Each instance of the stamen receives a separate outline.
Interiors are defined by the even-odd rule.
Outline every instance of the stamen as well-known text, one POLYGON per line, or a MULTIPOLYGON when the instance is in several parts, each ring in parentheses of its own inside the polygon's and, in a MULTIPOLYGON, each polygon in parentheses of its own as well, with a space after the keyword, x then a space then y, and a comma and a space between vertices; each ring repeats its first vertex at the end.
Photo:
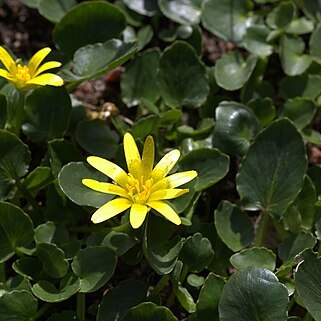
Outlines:
POLYGON ((26 66, 22 66, 20 63, 19 65, 18 63, 17 68, 15 75, 16 78, 24 82, 26 82, 30 80, 31 78, 30 71, 29 73, 29 68, 26 66))

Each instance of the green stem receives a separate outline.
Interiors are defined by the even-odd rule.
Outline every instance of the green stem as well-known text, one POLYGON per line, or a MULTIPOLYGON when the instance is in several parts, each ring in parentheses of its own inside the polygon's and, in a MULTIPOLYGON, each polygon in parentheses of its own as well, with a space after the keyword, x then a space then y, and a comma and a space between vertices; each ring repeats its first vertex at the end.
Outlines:
POLYGON ((259 247, 262 246, 266 230, 269 220, 269 216, 267 212, 263 211, 262 213, 261 211, 261 215, 257 230, 256 235, 255 242, 255 246, 259 247))
POLYGON ((19 138, 21 128, 23 123, 24 123, 26 115, 25 114, 24 106, 25 104, 25 92, 19 91, 19 99, 16 112, 15 113, 14 121, 12 123, 12 130, 19 138))
POLYGON ((5 283, 6 281, 6 274, 5 263, 1 263, 0 266, 0 283, 5 283))
POLYGON ((85 293, 82 293, 78 292, 76 296, 76 312, 77 320, 80 321, 85 321, 85 293))
POLYGON ((175 296, 175 292, 173 289, 172 291, 166 302, 166 307, 171 308, 174 303, 176 295, 175 296))
POLYGON ((51 303, 47 303, 43 305, 37 312, 32 319, 34 321, 38 319, 50 308, 52 304, 51 303))
POLYGON ((149 296, 150 297, 157 295, 167 284, 170 278, 168 274, 165 275, 164 274, 155 286, 149 296))

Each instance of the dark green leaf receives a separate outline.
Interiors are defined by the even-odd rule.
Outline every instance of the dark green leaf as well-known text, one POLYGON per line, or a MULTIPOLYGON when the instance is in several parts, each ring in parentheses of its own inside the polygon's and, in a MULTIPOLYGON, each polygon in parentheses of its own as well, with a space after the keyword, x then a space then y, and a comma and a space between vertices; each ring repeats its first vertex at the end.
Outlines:
POLYGON ((237 206, 227 201, 221 201, 217 209, 214 214, 215 225, 218 234, 223 241, 231 250, 235 252, 239 251, 249 245, 254 241, 254 229, 253 224, 251 220, 246 213, 242 212, 237 206))
POLYGON ((232 275, 224 287, 221 300, 219 306, 220 321, 258 321, 287 321, 288 293, 284 285, 280 283, 275 275, 270 270, 253 267, 239 271, 232 275))
POLYGON ((250 100, 247 104, 252 111, 253 111, 260 123, 262 127, 266 126, 268 124, 275 118, 276 112, 272 99, 267 97, 268 98, 257 98, 250 100))
POLYGON ((40 0, 38 7, 39 13, 47 19, 54 23, 58 23, 61 19, 71 8, 77 4, 78 3, 74 0, 40 0))
POLYGON ((296 8, 294 4, 290 1, 282 1, 279 5, 272 10, 267 16, 266 22, 271 28, 276 29, 280 28, 280 29, 284 28, 289 25, 292 20, 294 17, 296 12, 296 8))
POLYGON ((46 223, 39 225, 35 230, 35 241, 38 243, 53 243, 59 245, 69 240, 69 234, 67 228, 63 224, 56 222, 46 222, 46 223))
POLYGON ((158 9, 157 0, 124 0, 124 3, 132 10, 142 15, 150 17, 155 15, 158 13, 158 9))
POLYGON ((7 103, 6 96, 1 94, 0 97, 0 129, 3 129, 5 125, 7 118, 7 103))
POLYGON ((297 131, 293 124, 288 119, 281 119, 274 122, 259 134, 250 148, 247 155, 242 161, 238 175, 236 179, 237 183, 237 189, 240 195, 246 210, 262 210, 267 212, 274 217, 280 218, 285 210, 291 202, 293 202, 301 190, 306 169, 307 163, 302 137, 297 131))

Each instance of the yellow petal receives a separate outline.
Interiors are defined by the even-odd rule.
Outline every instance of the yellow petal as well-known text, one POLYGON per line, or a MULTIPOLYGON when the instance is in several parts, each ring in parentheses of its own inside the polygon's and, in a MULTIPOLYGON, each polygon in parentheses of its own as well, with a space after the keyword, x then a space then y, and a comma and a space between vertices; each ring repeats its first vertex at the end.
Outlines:
POLYGON ((142 169, 144 177, 145 179, 149 179, 154 165, 154 158, 155 152, 154 141, 152 136, 148 136, 145 141, 144 146, 142 157, 142 169))
POLYGON ((6 68, 10 73, 14 73, 14 72, 16 68, 16 64, 14 60, 8 52, 1 46, 0 47, 0 60, 6 68))
POLYGON ((1 68, 0 69, 0 77, 3 77, 9 80, 13 79, 12 78, 11 74, 6 70, 1 68))
POLYGON ((131 206, 131 204, 128 199, 122 198, 117 198, 113 200, 112 200, 101 207, 92 215, 91 219, 93 223, 100 223, 111 218, 127 209, 131 206))
POLYGON ((56 61, 50 61, 48 62, 47 62, 40 66, 33 75, 31 73, 32 78, 35 77, 41 73, 47 70, 59 67, 61 66, 61 63, 56 61))
POLYGON ((105 182, 101 182, 91 179, 83 179, 82 182, 84 185, 96 191, 109 194, 114 194, 120 196, 127 197, 127 194, 125 190, 121 187, 117 185, 105 182))
POLYGON ((155 183, 156 182, 160 180, 166 176, 175 165, 177 162, 180 156, 180 154, 179 150, 172 150, 172 151, 166 154, 158 163, 155 167, 152 172, 152 177, 155 183))
POLYGON ((152 193, 149 198, 148 201, 153 201, 165 199, 172 199, 180 196, 188 192, 190 190, 188 189, 161 189, 163 190, 159 190, 152 193))
POLYGON ((63 79, 59 76, 54 74, 49 73, 45 73, 30 80, 26 82, 27 85, 30 84, 45 86, 46 85, 58 86, 62 86, 64 82, 63 83, 63 79))
POLYGON ((51 51, 52 50, 48 47, 47 47, 40 50, 33 55, 28 64, 29 71, 32 76, 36 73, 36 71, 40 64, 44 59, 51 51))
POLYGON ((147 205, 159 212, 162 215, 167 219, 173 223, 177 225, 179 225, 181 224, 181 220, 177 213, 170 207, 167 203, 159 201, 151 201, 153 202, 148 202, 147 205))
POLYGON ((154 192, 158 190, 167 189, 171 189, 177 187, 186 183, 190 181, 196 177, 198 172, 194 171, 184 171, 186 172, 182 172, 176 173, 162 179, 152 186, 151 191, 152 192, 154 192))
POLYGON ((140 227, 143 223, 146 217, 148 210, 147 206, 138 204, 133 204, 131 208, 130 214, 130 218, 129 216, 131 226, 135 229, 140 227))
POLYGON ((138 178, 141 162, 141 158, 135 141, 132 135, 128 133, 127 132, 124 136, 124 149, 126 161, 129 173, 131 173, 134 177, 138 178))
POLYGON ((87 159, 88 163, 99 171, 101 172, 110 178, 123 187, 126 187, 127 179, 127 173, 121 168, 117 165, 103 158, 95 156, 89 156, 87 159))

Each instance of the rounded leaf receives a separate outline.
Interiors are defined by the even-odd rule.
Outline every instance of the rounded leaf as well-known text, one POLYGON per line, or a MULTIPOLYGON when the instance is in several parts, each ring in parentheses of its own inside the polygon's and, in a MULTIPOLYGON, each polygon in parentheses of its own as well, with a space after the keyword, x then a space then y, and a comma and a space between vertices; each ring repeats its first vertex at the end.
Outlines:
POLYGON ((182 107, 197 108, 201 106, 205 101, 209 92, 209 86, 208 79, 205 67, 198 57, 194 49, 186 43, 181 41, 176 41, 173 45, 167 48, 163 53, 160 60, 158 77, 160 92, 162 97, 167 105, 174 108, 182 107))
POLYGON ((156 15, 158 12, 158 7, 157 0, 124 0, 124 3, 132 10, 142 15, 150 17, 156 15))
POLYGON ((88 247, 79 251, 77 255, 74 259, 71 266, 75 274, 79 277, 80 281, 80 292, 88 293, 97 291, 100 288, 112 277, 117 263, 117 257, 115 252, 106 247, 102 246, 97 246, 95 247, 88 247))
POLYGON ((254 228, 253 224, 251 220, 246 213, 242 212, 237 206, 227 201, 222 201, 215 212, 214 215, 216 229, 218 234, 223 241, 232 251, 236 252, 243 249, 254 241, 254 228))
POLYGON ((270 270, 253 267, 236 272, 228 281, 224 287, 221 300, 219 306, 220 321, 258 321, 287 321, 288 293, 286 287, 278 281, 277 277, 270 270))
POLYGON ((110 3, 102 1, 90 1, 79 4, 68 11, 56 26, 53 32, 53 38, 62 51, 71 56, 77 49, 86 45, 106 41, 118 37, 125 27, 125 17, 119 9, 110 3))
POLYGON ((113 195, 97 192, 89 188, 82 184, 82 179, 86 178, 93 179, 103 182, 107 182, 108 178, 101 173, 95 170, 90 166, 82 162, 71 162, 63 167, 59 174, 58 178, 59 186, 71 201, 81 206, 90 206, 98 208, 112 199, 115 196, 113 195))
POLYGON ((44 17, 54 23, 55 23, 59 22, 64 15, 73 7, 78 3, 74 0, 66 0, 62 1, 52 0, 40 0, 40 2, 38 6, 39 13, 44 17))
POLYGON ((237 189, 241 197, 245 209, 250 210, 260 210, 265 211, 276 218, 280 218, 291 202, 293 202, 301 190, 307 165, 305 150, 302 138, 292 123, 286 119, 279 119, 270 125, 258 135, 248 152, 246 157, 242 160, 239 172, 236 179, 237 185, 237 189))

